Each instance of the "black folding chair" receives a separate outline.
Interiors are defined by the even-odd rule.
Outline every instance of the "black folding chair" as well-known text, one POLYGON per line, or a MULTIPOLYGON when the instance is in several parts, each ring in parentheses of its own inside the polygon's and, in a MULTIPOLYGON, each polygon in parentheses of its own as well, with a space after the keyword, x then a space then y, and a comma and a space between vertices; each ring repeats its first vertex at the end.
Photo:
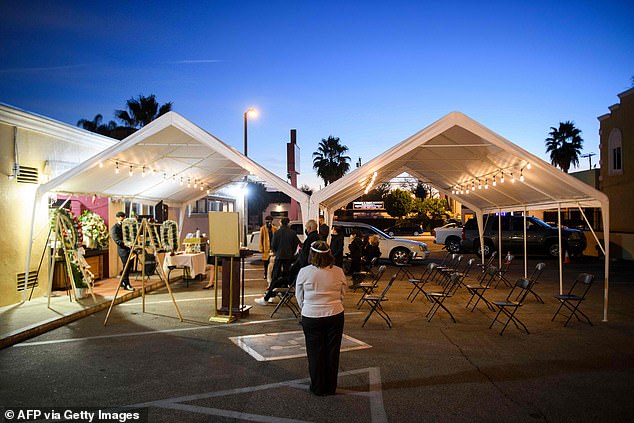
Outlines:
POLYGON ((407 297, 413 303, 420 292, 429 300, 426 292, 423 287, 430 281, 434 274, 435 269, 438 265, 435 263, 429 263, 425 268, 420 277, 416 278, 410 278, 409 282, 413 284, 413 286, 410 292, 407 297))
MULTIPOLYGON (((530 284, 530 280, 522 278, 517 280, 513 288, 507 296, 505 300, 492 302, 499 310, 489 327, 491 329, 501 316, 504 315, 507 319, 500 333, 502 335, 511 320, 519 331, 520 327, 522 327, 527 334, 529 334, 527 327, 517 318, 516 313, 523 303, 528 293, 528 288, 530 284)), ((503 324, 500 320, 499 324, 503 324)))
POLYGON ((579 315, 583 316, 589 325, 593 326, 590 320, 579 308, 581 304, 584 300, 592 285, 594 280, 594 275, 585 273, 580 273, 574 282, 568 293, 554 296, 554 297, 561 302, 559 307, 551 320, 552 322, 561 311, 564 306, 571 312, 563 326, 567 326, 573 315, 580 321, 579 315))
POLYGON ((508 287, 511 288, 515 287, 513 285, 505 276, 508 272, 511 265, 514 259, 514 256, 510 254, 507 254, 504 261, 502 265, 498 270, 496 276, 498 280, 495 286, 496 289, 501 281, 508 287))
POLYGON ((485 298, 484 294, 491 288, 491 284, 494 279, 497 272, 497 268, 495 266, 491 265, 488 272, 484 274, 489 276, 482 278, 478 284, 470 284, 466 285, 466 289, 471 295, 471 296, 465 307, 468 308, 473 301, 473 305, 471 309, 472 313, 474 311, 479 301, 481 300, 485 303, 487 307, 493 311, 495 311, 495 309, 491 303, 485 298))
POLYGON ((369 312, 365 318, 363 322, 362 327, 364 327, 366 323, 372 314, 376 311, 379 316, 386 322, 389 328, 393 327, 391 326, 391 320, 389 316, 382 306, 381 303, 388 300, 387 296, 386 298, 387 293, 396 279, 397 275, 395 273, 390 279, 383 291, 380 295, 366 295, 363 297, 363 301, 368 303, 371 307, 369 312))
POLYGON ((544 302, 542 298, 534 291, 535 285, 537 284, 540 277, 546 265, 545 263, 541 262, 536 265, 536 266, 531 274, 529 278, 530 284, 528 289, 530 293, 534 296, 537 301, 543 304, 544 302))
POLYGON ((428 317, 428 322, 432 320, 437 311, 441 308, 448 313, 454 323, 457 322, 456 321, 452 313, 445 307, 444 302, 446 299, 452 297, 460 284, 461 276, 459 273, 453 273, 449 278, 449 282, 445 284, 443 291, 439 292, 431 292, 427 294, 433 303, 432 306, 425 316, 428 317))
POLYGON ((292 300, 295 298, 295 286, 294 284, 287 287, 282 287, 274 288, 273 291, 279 300, 275 308, 270 316, 271 318, 279 311, 282 306, 286 306, 293 314, 297 318, 300 316, 301 312, 298 305, 292 300))
MULTIPOLYGON (((482 280, 485 279, 486 275, 488 275, 490 268, 493 264, 494 261, 497 254, 497 251, 493 251, 489 257, 485 262, 484 264, 482 263, 478 263, 477 265, 480 269, 481 275, 479 279, 481 278, 482 280)), ((478 281, 481 282, 480 280, 478 281)))
POLYGON ((398 269, 397 274, 396 272, 397 278, 402 272, 405 278, 409 279, 415 277, 409 269, 412 265, 412 263, 416 256, 418 252, 411 251, 407 259, 403 262, 394 263, 398 269))
POLYGON ((377 272, 374 276, 372 281, 368 282, 361 282, 357 287, 363 291, 362 294, 357 303, 357 309, 360 309, 364 302, 365 295, 372 294, 374 290, 377 286, 379 281, 383 275, 386 269, 386 265, 381 265, 377 272))
POLYGON ((372 269, 378 262, 379 257, 373 257, 369 263, 363 265, 364 270, 357 272, 352 273, 352 278, 356 283, 353 284, 353 292, 357 292, 356 291, 360 284, 364 282, 369 277, 374 279, 376 275, 375 274, 372 269))
POLYGON ((458 272, 459 267, 463 259, 463 255, 458 255, 454 261, 453 261, 451 266, 447 266, 446 268, 439 269, 438 267, 436 270, 441 277, 440 281, 437 283, 443 286, 449 282, 450 276, 454 273, 458 272))
MULTIPOLYGON (((456 253, 448 253, 443 260, 440 265, 435 267, 435 271, 432 278, 431 278, 430 282, 435 282, 439 275, 444 275, 448 270, 449 274, 455 270, 456 262, 459 262, 460 255, 456 253)), ((439 284, 444 282, 442 280, 439 284)))

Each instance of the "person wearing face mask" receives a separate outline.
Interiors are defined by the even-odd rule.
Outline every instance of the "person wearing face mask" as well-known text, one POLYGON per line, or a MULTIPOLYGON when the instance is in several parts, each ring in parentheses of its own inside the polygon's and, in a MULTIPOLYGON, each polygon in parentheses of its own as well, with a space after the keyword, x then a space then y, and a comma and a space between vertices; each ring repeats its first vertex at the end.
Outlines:
POLYGON ((267 279, 268 272, 268 268, 270 263, 271 243, 273 236, 277 229, 276 227, 272 225, 273 217, 268 215, 265 219, 265 223, 260 229, 260 250, 262 253, 262 260, 264 264, 264 279, 267 279))
POLYGON ((308 258, 310 251, 310 247, 313 242, 320 240, 317 222, 313 219, 311 219, 306 222, 305 228, 306 238, 302 246, 301 251, 297 260, 299 268, 301 269, 309 264, 308 258))

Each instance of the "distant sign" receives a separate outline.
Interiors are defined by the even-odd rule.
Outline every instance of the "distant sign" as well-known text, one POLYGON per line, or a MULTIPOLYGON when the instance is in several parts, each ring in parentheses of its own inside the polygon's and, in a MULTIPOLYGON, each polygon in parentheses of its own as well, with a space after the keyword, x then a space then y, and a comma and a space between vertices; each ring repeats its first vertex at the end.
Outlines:
POLYGON ((383 209, 384 207, 384 202, 382 201, 369 201, 367 202, 353 202, 353 209, 361 209, 368 210, 383 209))

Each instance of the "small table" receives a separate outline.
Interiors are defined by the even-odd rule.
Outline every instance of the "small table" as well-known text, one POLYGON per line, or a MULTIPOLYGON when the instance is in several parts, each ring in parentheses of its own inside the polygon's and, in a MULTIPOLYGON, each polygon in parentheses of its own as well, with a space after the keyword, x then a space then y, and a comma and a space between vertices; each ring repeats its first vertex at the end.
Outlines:
POLYGON ((168 254, 165 255, 165 259, 163 265, 163 270, 167 276, 171 266, 174 270, 174 268, 184 269, 186 275, 184 276, 187 280, 187 273, 189 273, 190 278, 194 278, 200 274, 204 274, 206 269, 206 254, 202 252, 200 253, 185 253, 172 255, 168 254))

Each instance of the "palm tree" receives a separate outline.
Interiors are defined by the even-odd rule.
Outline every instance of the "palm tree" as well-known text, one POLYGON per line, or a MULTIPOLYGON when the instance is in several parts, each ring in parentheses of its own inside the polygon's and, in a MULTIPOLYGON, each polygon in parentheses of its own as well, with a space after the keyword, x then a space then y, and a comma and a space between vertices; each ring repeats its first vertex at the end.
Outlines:
POLYGON ((571 165, 578 166, 581 152, 583 144, 583 140, 580 135, 582 131, 574 126, 574 122, 569 121, 559 123, 559 128, 551 127, 550 135, 546 140, 546 151, 550 153, 551 163, 556 166, 560 167, 567 174, 571 165))
POLYGON ((160 106, 156 100, 155 95, 146 96, 140 95, 136 98, 132 98, 126 102, 127 110, 115 110, 115 116, 123 122, 128 128, 141 128, 162 115, 172 110, 172 102, 166 103, 160 106))
POLYGON ((350 168, 350 157, 342 155, 348 151, 348 147, 341 144, 338 137, 329 136, 327 139, 322 139, 319 144, 318 150, 313 153, 313 169, 317 170, 317 175, 324 180, 325 186, 340 178, 348 172, 350 168))
POLYGON ((85 119, 81 119, 77 122, 77 126, 81 127, 86 130, 108 136, 110 136, 111 132, 115 129, 117 125, 114 121, 110 121, 106 124, 103 123, 103 117, 101 114, 97 114, 92 120, 85 119))

